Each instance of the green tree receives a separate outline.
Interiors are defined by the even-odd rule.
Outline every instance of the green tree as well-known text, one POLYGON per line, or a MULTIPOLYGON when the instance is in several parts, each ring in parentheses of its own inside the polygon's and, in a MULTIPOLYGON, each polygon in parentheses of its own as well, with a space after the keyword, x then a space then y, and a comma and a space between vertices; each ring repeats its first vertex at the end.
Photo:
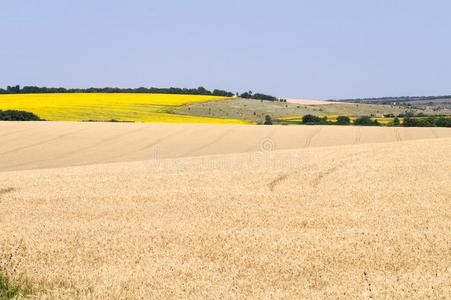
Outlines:
POLYGON ((5 121, 37 121, 41 120, 38 116, 30 112, 14 110, 8 110, 4 111, 0 110, 0 120, 5 121))
POLYGON ((266 115, 265 118, 264 126, 265 125, 272 125, 273 123, 272 124, 272 119, 270 115, 266 115))
POLYGON ((350 118, 346 116, 338 116, 336 119, 336 123, 339 125, 349 125, 351 122, 350 118))
POLYGON ((451 127, 451 117, 440 117, 436 119, 435 125, 438 127, 451 127))
POLYGON ((303 116, 302 121, 303 124, 317 124, 322 122, 322 119, 319 117, 314 115, 308 114, 303 116))
POLYGON ((355 125, 366 126, 378 126, 380 125, 378 121, 373 121, 370 117, 366 116, 362 116, 362 117, 357 118, 354 122, 355 125))

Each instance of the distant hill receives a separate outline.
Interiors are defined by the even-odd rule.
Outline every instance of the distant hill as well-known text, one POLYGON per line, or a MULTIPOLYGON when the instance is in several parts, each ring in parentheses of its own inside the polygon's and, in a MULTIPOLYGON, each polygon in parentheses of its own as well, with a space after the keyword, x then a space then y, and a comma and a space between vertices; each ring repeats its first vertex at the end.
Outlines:
POLYGON ((435 109, 451 109, 451 95, 445 95, 441 96, 411 96, 391 97, 369 98, 342 99, 336 100, 331 100, 336 102, 359 103, 371 104, 390 105, 396 105, 405 106, 422 109, 428 108, 435 109))
POLYGON ((394 102, 400 103, 401 102, 415 102, 419 101, 423 102, 434 101, 439 101, 446 102, 451 101, 451 95, 445 95, 441 96, 410 96, 392 97, 388 97, 366 98, 343 99, 336 99, 331 101, 345 102, 360 103, 366 103, 375 104, 376 101, 378 105, 379 104, 391 104, 394 102))

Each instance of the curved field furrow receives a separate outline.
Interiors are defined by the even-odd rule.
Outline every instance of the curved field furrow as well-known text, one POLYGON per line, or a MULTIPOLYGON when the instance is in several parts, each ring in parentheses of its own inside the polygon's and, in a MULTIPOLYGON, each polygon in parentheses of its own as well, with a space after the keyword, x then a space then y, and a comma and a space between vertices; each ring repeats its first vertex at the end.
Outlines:
POLYGON ((60 167, 114 162, 172 158, 190 156, 247 152, 269 152, 277 150, 343 145, 357 143, 395 142, 400 140, 429 139, 437 137, 451 137, 451 130, 446 128, 381 128, 321 126, 266 126, 232 125, 119 123, 88 123, 48 122, 28 123, 0 122, 0 134, 10 134, 0 145, 0 171, 60 167), (366 137, 364 141, 360 141, 362 136, 366 137))
POLYGON ((188 157, 194 155, 195 155, 208 148, 215 145, 217 143, 222 140, 228 135, 232 133, 236 128, 229 128, 222 132, 217 134, 214 138, 203 144, 195 148, 183 153, 178 156, 181 157, 188 157))
MULTIPOLYGON (((82 147, 76 148, 66 152, 61 151, 58 155, 54 155, 41 159, 34 160, 30 162, 24 162, 17 164, 12 165, 9 167, 19 168, 28 164, 35 164, 39 163, 40 164, 49 162, 53 162, 61 160, 67 160, 71 156, 83 157, 86 151, 93 149, 97 149, 98 147, 103 146, 104 147, 108 145, 108 142, 117 140, 123 137, 143 130, 143 128, 137 128, 120 134, 114 134, 107 138, 101 138, 97 141, 91 144, 83 144, 82 147)), ((50 139, 45 142, 50 142, 60 140, 57 138, 55 139, 50 139)), ((37 146, 42 144, 41 143, 31 145, 33 147, 37 146)), ((86 130, 85 128, 81 130, 86 130)), ((80 131, 76 132, 79 133, 80 131)))
POLYGON ((22 151, 22 150, 31 148, 47 144, 51 142, 60 140, 64 138, 72 135, 86 129, 77 129, 67 133, 61 134, 56 136, 49 139, 45 139, 41 141, 34 143, 29 144, 15 148, 6 151, 0 152, 0 155, 3 155, 11 153, 16 153, 22 151))
POLYGON ((356 127, 355 130, 355 137, 354 144, 360 144, 361 140, 361 129, 360 127, 356 127))
POLYGON ((271 181, 268 185, 269 188, 271 192, 274 192, 274 190, 276 187, 278 185, 282 183, 282 181, 286 180, 290 175, 288 174, 282 174, 284 175, 279 175, 272 180, 271 181))
POLYGON ((433 129, 435 128, 430 128, 431 132, 432 132, 432 136, 435 138, 439 138, 439 137, 435 130, 433 129))
POLYGON ((321 127, 317 128, 316 128, 307 136, 304 147, 305 148, 311 147, 310 146, 313 138, 319 134, 321 130, 321 127))
MULTIPOLYGON (((122 153, 116 156, 108 158, 111 159, 127 158, 127 156, 133 156, 138 154, 141 152, 146 151, 150 149, 154 149, 155 150, 155 156, 159 155, 158 154, 158 149, 155 149, 159 145, 165 141, 183 134, 188 134, 190 130, 194 130, 198 127, 196 126, 197 127, 187 128, 189 129, 184 128, 168 134, 158 138, 149 143, 145 144, 144 146, 132 151, 126 153, 122 153)), ((104 161, 107 162, 109 161, 104 161)))

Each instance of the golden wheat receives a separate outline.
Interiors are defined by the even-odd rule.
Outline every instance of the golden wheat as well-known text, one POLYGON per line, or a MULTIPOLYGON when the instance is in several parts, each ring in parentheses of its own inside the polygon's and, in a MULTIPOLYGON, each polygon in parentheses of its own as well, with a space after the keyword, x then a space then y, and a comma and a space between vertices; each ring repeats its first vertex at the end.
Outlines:
MULTIPOLYGON (((271 151, 276 136, 268 135, 260 144, 260 152, 164 159, 63 168, 0 172, 0 257, 17 275, 33 284, 35 296, 54 298, 160 299, 201 298, 343 298, 447 298, 451 293, 450 245, 451 215, 450 152, 451 138, 309 148, 297 150, 271 151)), ((210 142, 214 127, 205 126, 205 143, 210 142)), ((371 134, 388 134, 378 128, 363 133, 362 139, 371 134)), ((309 132, 310 141, 314 142, 320 133, 309 132)), ((404 136, 415 135, 415 129, 403 132, 404 136)), ((13 151, 27 151, 27 146, 13 151)), ((291 130, 276 126, 278 131, 291 130)), ((356 128, 345 128, 354 134, 356 128)), ((136 124, 106 124, 131 126, 136 124)))
POLYGON ((0 171, 58 167, 139 160, 148 160, 183 157, 259 151, 263 149, 277 150, 340 145, 398 141, 405 140, 451 137, 451 130, 444 128, 395 128, 344 126, 271 126, 198 124, 118 123, 56 122, 0 122, 0 171))

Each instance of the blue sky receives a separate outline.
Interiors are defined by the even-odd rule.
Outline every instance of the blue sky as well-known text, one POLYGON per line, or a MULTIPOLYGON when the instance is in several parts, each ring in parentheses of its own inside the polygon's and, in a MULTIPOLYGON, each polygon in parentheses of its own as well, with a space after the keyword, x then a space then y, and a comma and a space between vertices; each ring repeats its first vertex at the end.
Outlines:
POLYGON ((287 1, 243 0, 239 1, 187 0, 146 1, 142 0, 117 1, 113 0, 2 0, 0 4, 0 27, 2 35, 0 45, 0 86, 19 84, 25 85, 77 87, 102 87, 106 86, 129 87, 149 86, 164 87, 170 86, 219 88, 235 91, 254 90, 285 97, 321 98, 325 99, 373 96, 436 95, 451 94, 451 0, 371 0, 333 0, 287 1))

